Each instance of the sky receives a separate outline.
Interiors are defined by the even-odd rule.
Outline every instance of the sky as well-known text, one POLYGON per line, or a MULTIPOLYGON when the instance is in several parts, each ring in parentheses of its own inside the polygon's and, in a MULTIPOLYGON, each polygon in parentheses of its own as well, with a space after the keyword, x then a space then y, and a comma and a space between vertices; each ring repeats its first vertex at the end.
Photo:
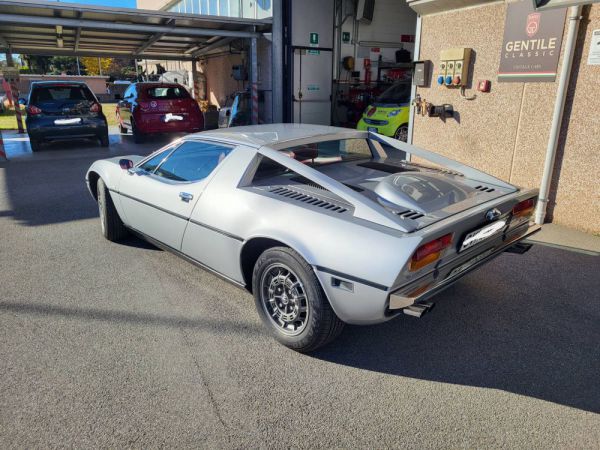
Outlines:
POLYGON ((61 2, 68 3, 75 3, 93 5, 99 5, 113 7, 119 7, 136 8, 136 0, 65 0, 61 2))

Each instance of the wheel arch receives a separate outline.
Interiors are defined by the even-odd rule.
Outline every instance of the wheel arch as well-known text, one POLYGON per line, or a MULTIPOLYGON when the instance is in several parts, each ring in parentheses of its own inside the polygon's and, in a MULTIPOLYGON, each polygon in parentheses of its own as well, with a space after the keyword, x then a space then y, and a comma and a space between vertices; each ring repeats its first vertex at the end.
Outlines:
POLYGON ((301 250, 299 245, 294 244, 285 239, 263 236, 256 236, 245 241, 240 253, 240 267, 246 289, 252 294, 252 277, 255 264, 262 253, 267 250, 274 247, 286 247, 292 249, 302 257, 308 264, 312 265, 311 261, 305 251, 301 250))

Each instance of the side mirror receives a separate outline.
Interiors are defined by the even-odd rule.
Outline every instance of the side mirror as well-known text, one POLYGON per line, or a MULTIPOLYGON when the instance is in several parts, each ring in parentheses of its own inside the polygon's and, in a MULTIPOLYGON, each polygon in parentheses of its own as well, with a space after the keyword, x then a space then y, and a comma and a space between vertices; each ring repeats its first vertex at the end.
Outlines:
POLYGON ((19 98, 18 101, 19 105, 23 105, 23 106, 27 105, 27 100, 24 98, 19 98))
POLYGON ((132 168, 133 168, 134 165, 132 160, 128 159, 120 159, 119 162, 119 166, 124 170, 128 170, 132 168))

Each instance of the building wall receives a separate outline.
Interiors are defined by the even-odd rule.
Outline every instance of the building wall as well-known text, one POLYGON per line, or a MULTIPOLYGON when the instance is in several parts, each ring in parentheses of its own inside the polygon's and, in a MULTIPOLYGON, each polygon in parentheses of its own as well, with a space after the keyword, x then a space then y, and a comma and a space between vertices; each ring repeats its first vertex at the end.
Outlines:
MULTIPOLYGON (((426 88, 420 88, 416 91, 423 99, 436 105, 447 103, 454 105, 455 117, 447 120, 415 116, 413 144, 436 151, 521 186, 536 188, 540 185, 553 108, 556 96, 557 82, 543 83, 497 83, 496 78, 501 53, 506 7, 504 1, 488 5, 426 16, 422 18, 421 59, 433 61, 432 79, 436 72, 440 49, 456 47, 472 47, 475 53, 472 59, 471 86, 466 90, 467 95, 477 94, 476 99, 468 101, 460 97, 458 90, 432 84, 426 88), (482 79, 492 80, 491 93, 474 92, 475 82, 482 79)), ((596 93, 600 86, 600 66, 585 66, 587 53, 584 48, 585 56, 580 62, 579 89, 571 94, 573 101, 572 110, 565 118, 566 123, 571 124, 562 161, 558 161, 560 168, 560 179, 555 185, 555 205, 551 205, 554 222, 593 232, 600 232, 598 205, 600 190, 597 175, 586 169, 593 161, 598 168, 598 149, 600 145, 598 119, 588 112, 600 109, 600 98, 596 93), (595 198, 595 205, 590 205, 590 198, 595 198)), ((587 35, 594 27, 600 29, 599 6, 593 6, 592 22, 587 27, 587 35)))
POLYGON ((89 76, 67 75, 44 75, 22 74, 21 73, 18 85, 21 97, 26 97, 30 89, 31 82, 36 81, 76 81, 85 82, 94 94, 106 94, 106 84, 108 80, 108 76, 89 76))

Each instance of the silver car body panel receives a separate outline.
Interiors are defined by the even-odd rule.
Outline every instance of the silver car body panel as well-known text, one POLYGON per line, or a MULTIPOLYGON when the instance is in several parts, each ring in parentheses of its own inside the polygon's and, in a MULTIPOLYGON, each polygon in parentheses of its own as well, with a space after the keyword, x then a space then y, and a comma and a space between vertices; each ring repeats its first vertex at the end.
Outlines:
MULTIPOLYGON (((241 265, 243 248, 255 239, 268 238, 294 249, 312 266, 336 314, 345 322, 361 324, 377 323, 391 318, 399 309, 423 298, 422 293, 413 294, 426 281, 433 291, 453 269, 465 266, 465 273, 497 255, 509 236, 516 242, 536 230, 527 223, 502 233, 459 254, 456 244, 434 265, 412 272, 406 269, 411 258, 420 244, 452 232, 456 240, 485 223, 485 213, 494 208, 504 220, 510 220, 513 206, 522 200, 537 195, 536 191, 524 191, 475 169, 428 151, 374 133, 330 127, 295 124, 275 124, 209 131, 187 136, 182 140, 214 141, 236 147, 206 179, 194 183, 170 181, 152 174, 122 170, 118 163, 119 158, 97 161, 90 167, 86 178, 101 177, 109 189, 119 215, 128 227, 239 284, 247 284, 241 265), (291 158, 280 151, 288 147, 326 141, 353 138, 370 139, 375 170, 352 163, 334 164, 317 169, 291 158), (264 156, 293 171, 303 181, 291 182, 274 178, 263 183, 253 183, 253 174, 264 156), (382 145, 387 145, 428 160, 442 168, 428 168, 407 162, 388 159, 382 145), (418 189, 435 189, 438 197, 429 203, 403 194, 401 188, 412 184, 418 189), (181 202, 180 192, 191 193, 192 201, 181 202), (396 211, 408 205, 410 212, 396 211), (398 168, 399 174, 390 173, 398 168)), ((150 157, 129 157, 138 165, 150 157)))

